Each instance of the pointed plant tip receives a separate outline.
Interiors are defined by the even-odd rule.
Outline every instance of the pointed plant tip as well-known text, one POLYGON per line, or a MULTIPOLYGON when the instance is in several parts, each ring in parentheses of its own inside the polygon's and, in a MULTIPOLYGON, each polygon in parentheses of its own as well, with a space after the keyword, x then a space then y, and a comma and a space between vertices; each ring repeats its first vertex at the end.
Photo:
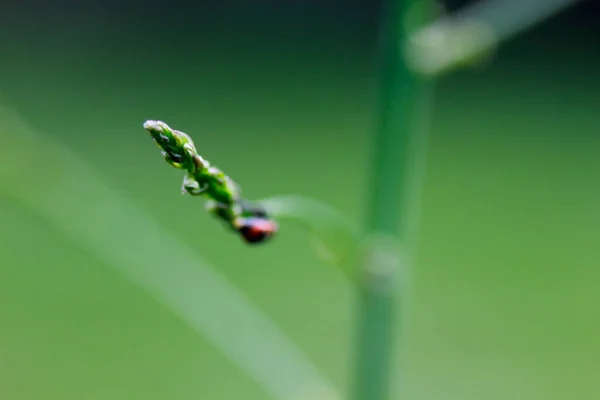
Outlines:
POLYGON ((151 129, 154 125, 155 127, 156 121, 152 120, 151 120, 146 120, 143 124, 143 128, 149 130, 147 129, 151 129))
POLYGON ((164 122, 156 120, 146 120, 143 125, 144 129, 151 131, 162 131, 167 126, 164 122))

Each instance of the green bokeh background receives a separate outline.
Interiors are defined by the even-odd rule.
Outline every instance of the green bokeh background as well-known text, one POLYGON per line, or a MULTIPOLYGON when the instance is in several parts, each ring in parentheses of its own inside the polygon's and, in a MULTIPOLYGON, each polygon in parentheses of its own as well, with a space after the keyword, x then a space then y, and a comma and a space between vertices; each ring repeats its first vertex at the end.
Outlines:
MULTIPOLYGON (((140 124, 146 119, 161 119, 193 136, 200 153, 240 182, 251 198, 294 192, 320 198, 362 221, 375 113, 375 31, 377 6, 295 1, 276 6, 273 2, 190 6, 153 2, 69 4, 2 4, 0 95, 48 138, 67 145, 121 191, 206 258, 263 309, 340 389, 348 386, 352 366, 353 292, 340 273, 316 257, 302 228, 284 223, 280 234, 270 245, 250 249, 203 212, 200 200, 179 196, 181 174, 164 163, 140 124)), ((431 131, 410 321, 404 390, 407 399, 592 399, 600 397, 600 250, 600 156, 600 92, 598 43, 586 12, 568 13, 505 45, 487 67, 455 74, 439 82, 431 131)), ((228 360, 147 293, 70 241, 35 213, 0 192, 0 400, 266 399, 268 395, 228 360)), ((0 131, 1 136, 20 133, 0 131)))

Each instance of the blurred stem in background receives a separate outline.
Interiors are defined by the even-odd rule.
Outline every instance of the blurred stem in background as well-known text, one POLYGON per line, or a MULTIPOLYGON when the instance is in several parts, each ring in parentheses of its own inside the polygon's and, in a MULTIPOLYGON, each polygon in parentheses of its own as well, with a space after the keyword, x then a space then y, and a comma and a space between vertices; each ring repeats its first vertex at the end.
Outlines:
POLYGON ((418 207, 419 189, 426 152, 426 126, 433 97, 433 80, 453 69, 473 64, 487 57, 499 43, 514 36, 574 4, 580 0, 482 0, 453 15, 425 25, 436 10, 431 0, 386 0, 383 12, 381 59, 381 92, 378 130, 375 141, 375 152, 370 180, 372 186, 364 252, 358 261, 363 264, 359 282, 360 298, 358 337, 354 400, 383 400, 388 398, 392 362, 391 357, 395 352, 393 340, 397 328, 394 320, 396 296, 400 296, 401 314, 400 329, 404 329, 409 288, 406 284, 406 275, 410 270, 418 207), (397 278, 401 278, 398 286, 394 285, 397 278))
POLYGON ((394 308, 397 303, 396 295, 400 295, 400 306, 404 307, 406 294, 405 279, 400 279, 400 288, 396 284, 397 278, 407 272, 410 262, 409 236, 411 232, 413 214, 410 205, 418 184, 414 179, 419 177, 422 151, 419 147, 424 146, 422 122, 430 119, 428 115, 423 114, 421 105, 428 104, 432 94, 427 88, 425 79, 411 70, 404 59, 403 47, 413 29, 430 19, 433 4, 428 0, 387 0, 383 11, 381 36, 380 105, 377 133, 375 137, 373 165, 370 180, 371 185, 364 251, 358 261, 362 264, 359 283, 359 318, 354 400, 382 400, 388 397, 396 325, 394 308))

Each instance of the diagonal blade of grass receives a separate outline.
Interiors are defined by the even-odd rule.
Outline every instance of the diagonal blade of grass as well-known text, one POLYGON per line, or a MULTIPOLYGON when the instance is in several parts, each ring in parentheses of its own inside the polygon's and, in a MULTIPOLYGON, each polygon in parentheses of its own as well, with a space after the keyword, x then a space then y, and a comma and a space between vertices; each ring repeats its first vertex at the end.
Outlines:
MULTIPOLYGON (((202 259, 198 254, 165 229, 154 219, 121 194, 111 188, 97 172, 74 154, 37 133, 15 112, 0 104, 0 139, 0 192, 12 197, 26 205, 42 216, 69 240, 86 249, 108 263, 151 294, 192 328, 205 337, 276 399, 284 400, 309 398, 314 399, 317 393, 335 393, 332 387, 314 366, 279 328, 278 328, 236 288, 202 259)), ((332 399, 337 395, 326 395, 323 399, 332 399)))
POLYGON ((437 76, 461 66, 466 65, 483 57, 485 59, 498 45, 543 22, 557 14, 582 1, 582 0, 480 0, 466 6, 454 13, 439 19, 419 29, 412 34, 409 42, 405 49, 411 66, 420 72, 429 75, 437 76))
POLYGON ((522 32, 546 20, 556 14, 572 6, 582 0, 530 0, 526 1, 518 0, 481 0, 461 10, 451 17, 457 21, 474 20, 476 19, 484 21, 490 25, 494 30, 499 38, 503 40, 509 39, 522 32))

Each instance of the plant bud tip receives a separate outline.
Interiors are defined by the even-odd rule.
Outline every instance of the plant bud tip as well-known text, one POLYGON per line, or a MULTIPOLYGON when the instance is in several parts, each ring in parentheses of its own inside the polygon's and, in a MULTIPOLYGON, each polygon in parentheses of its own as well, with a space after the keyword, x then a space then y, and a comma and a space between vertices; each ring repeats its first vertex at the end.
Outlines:
POLYGON ((146 120, 143 125, 144 129, 149 130, 159 130, 161 127, 161 123, 160 121, 152 120, 146 120))

